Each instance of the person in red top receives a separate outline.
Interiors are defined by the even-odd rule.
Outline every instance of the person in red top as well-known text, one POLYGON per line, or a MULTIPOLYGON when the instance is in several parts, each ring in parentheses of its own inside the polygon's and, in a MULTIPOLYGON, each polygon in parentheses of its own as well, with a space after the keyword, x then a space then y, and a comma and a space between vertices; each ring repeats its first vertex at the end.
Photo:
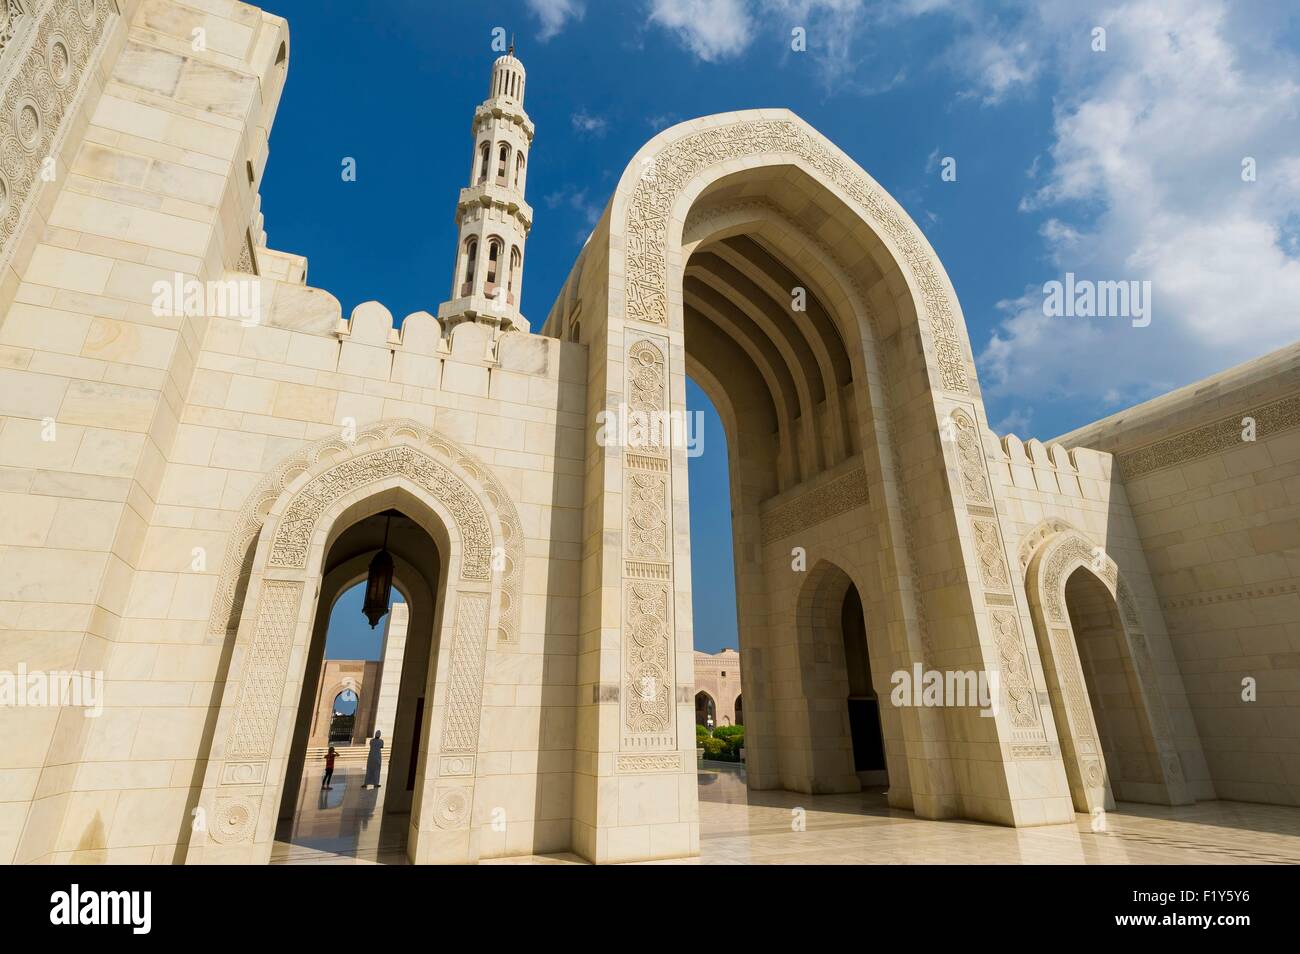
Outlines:
POLYGON ((328 790, 333 788, 330 784, 334 770, 337 753, 334 746, 329 746, 328 751, 325 757, 325 773, 322 785, 322 789, 328 790))

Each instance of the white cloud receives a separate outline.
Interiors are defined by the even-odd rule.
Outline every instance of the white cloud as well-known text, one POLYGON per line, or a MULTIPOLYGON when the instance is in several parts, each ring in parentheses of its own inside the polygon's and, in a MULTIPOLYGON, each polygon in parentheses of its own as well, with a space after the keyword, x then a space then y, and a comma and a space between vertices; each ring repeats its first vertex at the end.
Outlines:
POLYGON ((599 137, 604 135, 608 129, 608 122, 605 118, 589 114, 583 109, 571 115, 571 122, 574 130, 579 133, 599 137))
POLYGON ((541 29, 538 35, 539 40, 545 41, 560 33, 570 19, 581 20, 585 11, 584 4, 579 0, 527 0, 527 4, 532 12, 541 21, 541 29))
POLYGON ((703 60, 711 62, 733 57, 743 51, 752 39, 753 23, 750 13, 750 4, 743 0, 650 0, 649 21, 672 31, 691 53, 703 60))
POLYGON ((1028 433, 1033 412, 1033 407, 1022 409, 1018 408, 1011 411, 1003 418, 991 427, 997 435, 1013 434, 1023 435, 1028 433))
POLYGON ((1116 406, 1132 403, 1289 343, 1300 335, 1300 263, 1291 239, 1300 209, 1300 96, 1295 55, 1276 49, 1258 8, 1234 12, 1221 0, 1134 0, 1068 23, 1038 24, 1039 48, 1062 64, 1049 169, 1039 169, 1041 185, 1021 206, 1028 211, 1053 210, 1040 229, 1052 266, 1043 280, 1061 279, 1066 271, 1099 279, 1152 281, 1152 325, 1136 329, 1128 320, 1046 318, 1039 287, 998 306, 1004 316, 979 358, 988 393, 1008 399, 1046 393, 1116 406), (1083 54, 1092 22, 1108 26, 1108 52, 1083 54), (1241 181, 1242 157, 1258 159, 1258 182, 1241 181))

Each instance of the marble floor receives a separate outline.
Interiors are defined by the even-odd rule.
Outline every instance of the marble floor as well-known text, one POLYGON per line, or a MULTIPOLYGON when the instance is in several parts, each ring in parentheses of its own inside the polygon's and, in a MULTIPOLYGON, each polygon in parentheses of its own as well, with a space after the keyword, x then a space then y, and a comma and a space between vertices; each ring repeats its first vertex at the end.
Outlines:
MULTIPOLYGON (((1074 824, 1020 829, 963 821, 929 821, 889 808, 881 791, 816 797, 784 792, 750 792, 745 785, 743 767, 707 762, 699 772, 701 833, 700 857, 673 863, 732 864, 1195 864, 1300 863, 1300 809, 1219 801, 1178 808, 1123 803, 1105 818, 1104 830, 1094 831, 1091 817, 1078 815, 1074 824)), ((319 775, 304 780, 293 825, 282 825, 272 857, 272 863, 405 863, 406 814, 380 816, 380 792, 360 790, 361 767, 339 770, 331 792, 319 793, 319 775)), ((573 854, 501 859, 493 863, 556 864, 583 863, 573 854)))

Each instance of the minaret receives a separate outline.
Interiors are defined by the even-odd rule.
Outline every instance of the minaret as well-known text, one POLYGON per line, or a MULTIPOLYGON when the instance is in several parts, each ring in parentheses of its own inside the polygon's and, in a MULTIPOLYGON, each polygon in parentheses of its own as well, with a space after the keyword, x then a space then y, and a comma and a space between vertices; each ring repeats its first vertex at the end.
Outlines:
POLYGON ((526 238, 532 224, 532 209, 524 200, 527 166, 534 127, 523 107, 526 73, 511 44, 508 54, 498 57, 493 65, 488 98, 475 111, 472 127, 474 146, 469 186, 461 189, 456 214, 459 236, 450 298, 439 307, 438 316, 446 330, 468 320, 488 324, 497 330, 530 330, 519 309, 526 238))

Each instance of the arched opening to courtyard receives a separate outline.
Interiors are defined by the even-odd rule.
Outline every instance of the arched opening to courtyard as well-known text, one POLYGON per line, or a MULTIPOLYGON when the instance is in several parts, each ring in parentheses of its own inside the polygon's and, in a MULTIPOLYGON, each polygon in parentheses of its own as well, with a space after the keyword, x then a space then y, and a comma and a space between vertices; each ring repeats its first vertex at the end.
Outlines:
POLYGON ((434 629, 441 555, 427 530, 396 507, 366 516, 343 530, 328 551, 322 568, 321 587, 279 811, 273 860, 294 861, 325 853, 388 861, 403 861, 422 744, 427 729, 425 713, 435 652, 434 629), (382 550, 393 560, 393 578, 389 607, 372 627, 364 613, 370 564, 382 550), (327 757, 334 748, 333 775, 325 787, 327 757))
MULTIPOLYGON (((736 642, 748 705, 737 714, 747 787, 817 793, 883 791, 890 781, 880 699, 888 700, 888 641, 867 639, 869 612, 855 579, 879 579, 883 535, 870 512, 867 473, 873 467, 863 449, 878 437, 870 431, 872 403, 863 385, 867 363, 860 343, 868 332, 865 314, 851 310, 844 288, 828 288, 832 272, 808 267, 809 257, 822 251, 813 233, 767 201, 747 199, 769 175, 799 176, 783 170, 757 170, 724 178, 705 189, 686 218, 682 291, 688 411, 701 404, 716 410, 721 435, 705 433, 690 462, 692 582, 696 653, 712 651, 717 626, 702 622, 700 608, 735 593, 736 642), (719 556, 720 529, 729 537, 730 560, 719 556), (884 686, 872 684, 878 668, 884 686)), ((900 777, 906 778, 899 719, 893 719, 900 777)), ((871 591, 876 619, 884 619, 885 592, 871 591)))

